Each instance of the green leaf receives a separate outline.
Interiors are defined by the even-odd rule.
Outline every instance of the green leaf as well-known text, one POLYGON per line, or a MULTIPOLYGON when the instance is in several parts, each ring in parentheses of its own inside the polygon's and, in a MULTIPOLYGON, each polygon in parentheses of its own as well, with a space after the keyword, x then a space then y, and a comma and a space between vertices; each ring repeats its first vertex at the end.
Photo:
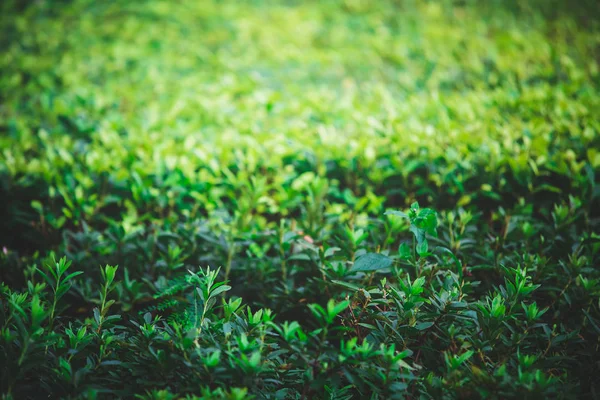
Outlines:
POLYGON ((334 284, 341 286, 347 289, 351 290, 355 292, 361 289, 359 286, 346 282, 338 280, 332 280, 331 282, 334 284))
POLYGON ((43 305, 37 295, 34 295, 31 301, 31 321, 32 327, 36 327, 40 326, 41 322, 42 322, 46 315, 43 305))
POLYGON ((331 299, 328 301, 327 308, 327 319, 329 323, 332 323, 336 316, 344 310, 350 305, 350 303, 347 299, 337 304, 336 305, 335 300, 331 299))
POLYGON ((115 303, 115 300, 110 300, 105 303, 104 308, 105 311, 115 303))
POLYGON ((226 285, 222 285, 214 290, 210 293, 209 298, 213 298, 222 293, 230 290, 231 288, 231 286, 226 285))
POLYGON ((62 276, 71 265, 72 263, 72 261, 67 261, 66 257, 62 257, 57 264, 58 274, 60 276, 62 276))
POLYGON ((428 252, 428 243, 427 239, 423 239, 417 246, 416 249, 417 253, 422 257, 426 255, 428 252))
POLYGON ((31 207, 35 210, 39 212, 41 214, 43 211, 43 207, 41 202, 36 200, 32 200, 34 201, 31 201, 31 207))
POLYGON ((416 329, 420 331, 423 330, 427 329, 434 325, 434 323, 432 322, 420 322, 422 323, 417 323, 415 326, 416 329))
POLYGON ((404 242, 400 245, 399 250, 399 254, 400 258, 407 260, 411 258, 412 256, 412 252, 410 247, 408 243, 406 242, 404 242))
POLYGON ((110 286, 114 280, 116 272, 118 268, 118 266, 112 266, 106 265, 104 270, 105 274, 105 281, 107 286, 110 286))
POLYGON ((592 326, 596 332, 600 335, 600 328, 599 326, 589 313, 584 309, 582 309, 582 311, 585 315, 592 326))
POLYGON ((435 211, 428 208, 420 210, 417 217, 412 221, 415 226, 420 230, 422 230, 431 235, 437 238, 437 227, 438 225, 437 214, 435 211))
POLYGON ((255 351, 257 352, 253 352, 248 362, 249 364, 252 368, 258 368, 259 365, 261 361, 261 355, 259 351, 255 351))
POLYGON ((459 365, 463 363, 471 357, 474 353, 473 351, 469 350, 468 350, 457 358, 457 361, 459 365))
POLYGON ((426 234, 425 230, 421 229, 414 225, 411 225, 409 229, 412 232, 416 239, 418 244, 422 243, 426 236, 424 235, 426 234))
POLYGON ((356 260, 350 271, 354 273, 359 272, 366 272, 375 271, 387 268, 392 264, 393 260, 387 256, 377 253, 367 253, 356 260))
POLYGON ((40 269, 38 268, 36 268, 36 271, 41 274, 44 279, 48 284, 50 287, 54 286, 54 281, 52 281, 48 275, 40 269))
POLYGON ((83 274, 83 271, 76 271, 78 272, 74 272, 68 275, 64 278, 64 281, 68 281, 73 278, 79 275, 83 274))
POLYGON ((311 311, 315 317, 319 319, 323 319, 326 318, 327 314, 324 308, 318 304, 309 304, 308 306, 311 311))
POLYGON ((392 215, 408 219, 409 217, 409 215, 404 212, 396 210, 389 210, 385 212, 384 215, 392 215))

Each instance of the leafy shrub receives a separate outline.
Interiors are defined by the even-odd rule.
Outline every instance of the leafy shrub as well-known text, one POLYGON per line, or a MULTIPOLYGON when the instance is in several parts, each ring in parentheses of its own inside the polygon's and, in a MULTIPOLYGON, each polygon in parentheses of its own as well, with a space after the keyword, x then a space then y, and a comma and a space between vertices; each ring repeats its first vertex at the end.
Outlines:
POLYGON ((40 398, 240 399, 245 398, 593 398, 599 390, 595 372, 600 368, 600 331, 599 136, 598 23, 593 2, 399 2, 205 2, 200 3, 52 1, 2 3, 0 26, 0 197, 0 392, 5 399, 40 398))

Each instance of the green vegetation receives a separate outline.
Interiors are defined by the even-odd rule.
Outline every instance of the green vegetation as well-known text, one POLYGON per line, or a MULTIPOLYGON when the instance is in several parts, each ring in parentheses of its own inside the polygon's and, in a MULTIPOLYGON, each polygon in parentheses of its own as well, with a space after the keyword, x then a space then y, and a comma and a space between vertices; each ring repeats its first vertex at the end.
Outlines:
POLYGON ((286 399, 597 398, 600 394, 600 134, 600 20, 596 1, 416 1, 412 0, 250 1, 4 0, 0 5, 0 387, 1 398, 286 399))

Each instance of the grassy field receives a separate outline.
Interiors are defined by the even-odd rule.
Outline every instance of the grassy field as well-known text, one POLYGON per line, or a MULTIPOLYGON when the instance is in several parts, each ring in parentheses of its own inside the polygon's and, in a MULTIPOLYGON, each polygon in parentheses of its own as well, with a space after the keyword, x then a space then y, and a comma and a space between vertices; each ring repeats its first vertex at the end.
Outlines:
POLYGON ((600 326, 600 11, 594 1, 420 1, 410 0, 246 1, 6 0, 0 6, 0 391, 2 398, 285 399, 600 398, 600 326))

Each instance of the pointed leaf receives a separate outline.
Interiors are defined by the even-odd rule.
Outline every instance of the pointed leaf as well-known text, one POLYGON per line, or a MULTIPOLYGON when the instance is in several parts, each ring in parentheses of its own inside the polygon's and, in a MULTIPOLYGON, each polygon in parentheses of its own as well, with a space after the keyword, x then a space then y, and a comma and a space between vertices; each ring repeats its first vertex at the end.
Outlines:
POLYGON ((226 285, 222 285, 214 290, 210 293, 209 298, 213 298, 222 293, 230 290, 231 288, 231 286, 226 285))
POLYGON ((392 215, 397 216, 403 218, 409 218, 408 214, 405 213, 401 211, 395 210, 389 210, 385 212, 384 215, 392 215))
POLYGON ((350 270, 350 272, 367 272, 379 270, 387 268, 392 264, 393 260, 390 258, 384 255, 376 253, 367 253, 358 259, 354 264, 350 270))
POLYGON ((360 290, 360 287, 356 285, 346 282, 338 280, 332 280, 331 282, 337 285, 341 286, 345 288, 353 291, 357 291, 360 290))

